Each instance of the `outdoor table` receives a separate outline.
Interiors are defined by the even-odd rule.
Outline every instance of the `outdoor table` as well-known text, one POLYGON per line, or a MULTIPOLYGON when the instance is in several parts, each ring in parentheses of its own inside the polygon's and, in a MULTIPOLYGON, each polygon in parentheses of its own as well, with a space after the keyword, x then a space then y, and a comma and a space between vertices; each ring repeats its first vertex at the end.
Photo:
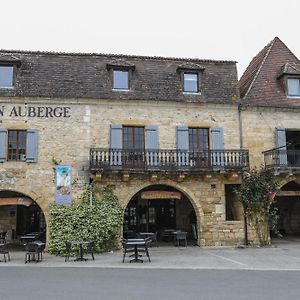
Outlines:
POLYGON ((141 232, 137 234, 139 234, 139 236, 141 236, 143 238, 151 237, 151 238, 156 234, 152 232, 141 232))
POLYGON ((79 256, 73 261, 87 261, 88 259, 83 257, 83 245, 86 245, 92 242, 90 241, 71 241, 72 247, 73 245, 75 246, 79 246, 79 256))
POLYGON ((133 246, 134 248, 134 257, 131 261, 130 259, 130 263, 133 262, 139 262, 143 263, 143 260, 139 258, 138 249, 139 246, 143 246, 146 247, 146 244, 145 239, 127 239, 125 243, 127 248, 127 246, 133 246))
POLYGON ((36 235, 30 234, 22 236, 21 235, 20 239, 22 243, 26 243, 34 241, 36 237, 36 235))

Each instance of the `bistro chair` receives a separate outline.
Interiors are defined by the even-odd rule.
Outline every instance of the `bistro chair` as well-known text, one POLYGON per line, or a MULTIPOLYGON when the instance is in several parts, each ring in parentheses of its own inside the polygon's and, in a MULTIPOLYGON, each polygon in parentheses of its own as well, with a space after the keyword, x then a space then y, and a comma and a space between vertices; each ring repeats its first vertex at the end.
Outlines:
POLYGON ((65 243, 66 248, 65 263, 67 260, 68 262, 71 255, 72 257, 72 253, 76 253, 77 257, 79 257, 79 249, 78 247, 74 248, 72 247, 72 243, 68 241, 66 242, 65 243))
POLYGON ((0 246, 0 254, 3 254, 4 258, 5 263, 6 261, 6 254, 9 262, 10 260, 10 256, 8 246, 8 244, 3 244, 1 245, 0 246))
POLYGON ((25 263, 33 261, 38 262, 40 257, 40 248, 39 244, 38 244, 34 242, 30 242, 25 245, 25 263))
POLYGON ((6 243, 6 239, 7 231, 3 232, 1 232, 0 235, 0 243, 6 243))
POLYGON ((124 264, 126 254, 130 254, 130 257, 135 251, 135 250, 134 246, 130 245, 127 244, 127 240, 125 239, 122 240, 123 252, 123 262, 124 264))
POLYGON ((180 243, 183 242, 184 246, 187 247, 187 232, 179 231, 175 232, 174 233, 174 240, 175 246, 180 246, 180 243))
POLYGON ((90 254, 91 254, 93 261, 94 259, 94 253, 95 243, 94 241, 90 241, 88 244, 87 248, 87 252, 90 254))
POLYGON ((145 240, 145 245, 141 246, 138 246, 138 253, 145 253, 148 258, 149 262, 151 262, 149 253, 148 249, 151 245, 152 241, 152 237, 147 237, 145 240))

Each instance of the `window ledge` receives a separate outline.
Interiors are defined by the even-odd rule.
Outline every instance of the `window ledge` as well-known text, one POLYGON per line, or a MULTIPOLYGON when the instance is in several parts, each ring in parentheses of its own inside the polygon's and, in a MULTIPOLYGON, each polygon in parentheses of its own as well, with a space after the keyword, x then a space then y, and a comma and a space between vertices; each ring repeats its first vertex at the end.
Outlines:
POLYGON ((0 90, 4 89, 7 90, 11 90, 15 88, 14 86, 10 87, 1 87, 0 85, 0 90))
POLYGON ((201 95, 201 92, 183 92, 184 95, 201 95))
POLYGON ((117 92, 129 92, 132 90, 126 89, 119 89, 113 88, 112 91, 117 92))
POLYGON ((292 95, 287 95, 287 98, 296 99, 300 99, 300 95, 290 96, 292 95))

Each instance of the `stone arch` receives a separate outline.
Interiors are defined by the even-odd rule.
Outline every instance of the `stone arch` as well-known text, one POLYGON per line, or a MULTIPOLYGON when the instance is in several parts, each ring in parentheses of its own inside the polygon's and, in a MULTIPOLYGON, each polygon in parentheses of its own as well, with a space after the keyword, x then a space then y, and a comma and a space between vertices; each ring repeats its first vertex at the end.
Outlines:
POLYGON ((153 183, 146 182, 138 186, 135 186, 133 190, 127 196, 124 203, 123 204, 125 208, 134 195, 135 195, 143 189, 155 185, 159 184, 160 185, 164 185, 169 186, 176 189, 184 194, 188 199, 192 205, 195 211, 199 224, 203 218, 204 214, 203 210, 199 202, 198 203, 195 201, 196 197, 193 193, 183 186, 170 180, 160 180, 160 181, 153 183))
POLYGON ((300 178, 298 177, 292 176, 290 177, 286 177, 282 179, 281 178, 280 185, 280 189, 290 182, 294 182, 293 181, 299 184, 300 186, 300 178))
POLYGON ((44 215, 46 227, 46 241, 48 241, 48 236, 49 230, 48 226, 49 222, 49 212, 48 205, 45 200, 43 196, 39 195, 38 193, 27 188, 22 186, 23 187, 18 187, 6 186, 0 185, 0 191, 9 191, 16 192, 32 199, 39 207, 43 213, 44 215))
POLYGON ((173 188, 177 190, 183 194, 188 200, 192 206, 196 216, 197 224, 198 241, 197 242, 199 246, 201 243, 201 234, 203 226, 204 218, 204 214, 203 209, 200 204, 200 201, 196 201, 197 198, 195 194, 191 191, 179 183, 173 181, 168 179, 165 180, 160 180, 156 182, 146 182, 139 185, 135 186, 130 189, 130 191, 124 199, 123 205, 124 209, 129 203, 132 198, 142 190, 149 187, 157 185, 162 185, 173 188))

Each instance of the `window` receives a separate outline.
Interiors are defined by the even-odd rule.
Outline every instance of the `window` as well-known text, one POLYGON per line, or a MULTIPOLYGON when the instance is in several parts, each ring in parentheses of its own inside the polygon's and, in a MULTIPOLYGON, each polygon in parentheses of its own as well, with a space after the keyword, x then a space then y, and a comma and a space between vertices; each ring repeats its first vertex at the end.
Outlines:
POLYGON ((198 74, 196 73, 184 73, 183 76, 183 91, 185 92, 194 93, 198 93, 199 91, 199 87, 198 89, 199 84, 198 83, 198 74))
POLYGON ((189 135, 189 143, 190 161, 190 165, 196 167, 207 167, 209 164, 209 157, 208 153, 209 145, 209 129, 207 128, 190 128, 188 129, 189 135))
POLYGON ((24 130, 9 130, 8 133, 8 160, 25 161, 26 159, 26 150, 27 132, 24 130))
POLYGON ((287 82, 288 92, 288 96, 299 96, 300 98, 300 78, 288 78, 287 82))
POLYGON ((142 150, 145 148, 144 133, 144 127, 134 127, 124 126, 123 129, 123 149, 135 149, 142 150))
POLYGON ((113 70, 113 89, 128 90, 129 88, 129 74, 127 70, 113 70))
POLYGON ((228 221, 238 221, 242 220, 243 212, 243 208, 241 202, 239 201, 235 191, 240 185, 238 184, 225 184, 225 199, 226 219, 228 221))
POLYGON ((189 150, 192 151, 203 150, 207 150, 209 147, 209 132, 208 128, 189 128, 189 150))
POLYGON ((11 65, 0 65, 0 88, 12 88, 13 86, 13 73, 14 67, 11 65))

